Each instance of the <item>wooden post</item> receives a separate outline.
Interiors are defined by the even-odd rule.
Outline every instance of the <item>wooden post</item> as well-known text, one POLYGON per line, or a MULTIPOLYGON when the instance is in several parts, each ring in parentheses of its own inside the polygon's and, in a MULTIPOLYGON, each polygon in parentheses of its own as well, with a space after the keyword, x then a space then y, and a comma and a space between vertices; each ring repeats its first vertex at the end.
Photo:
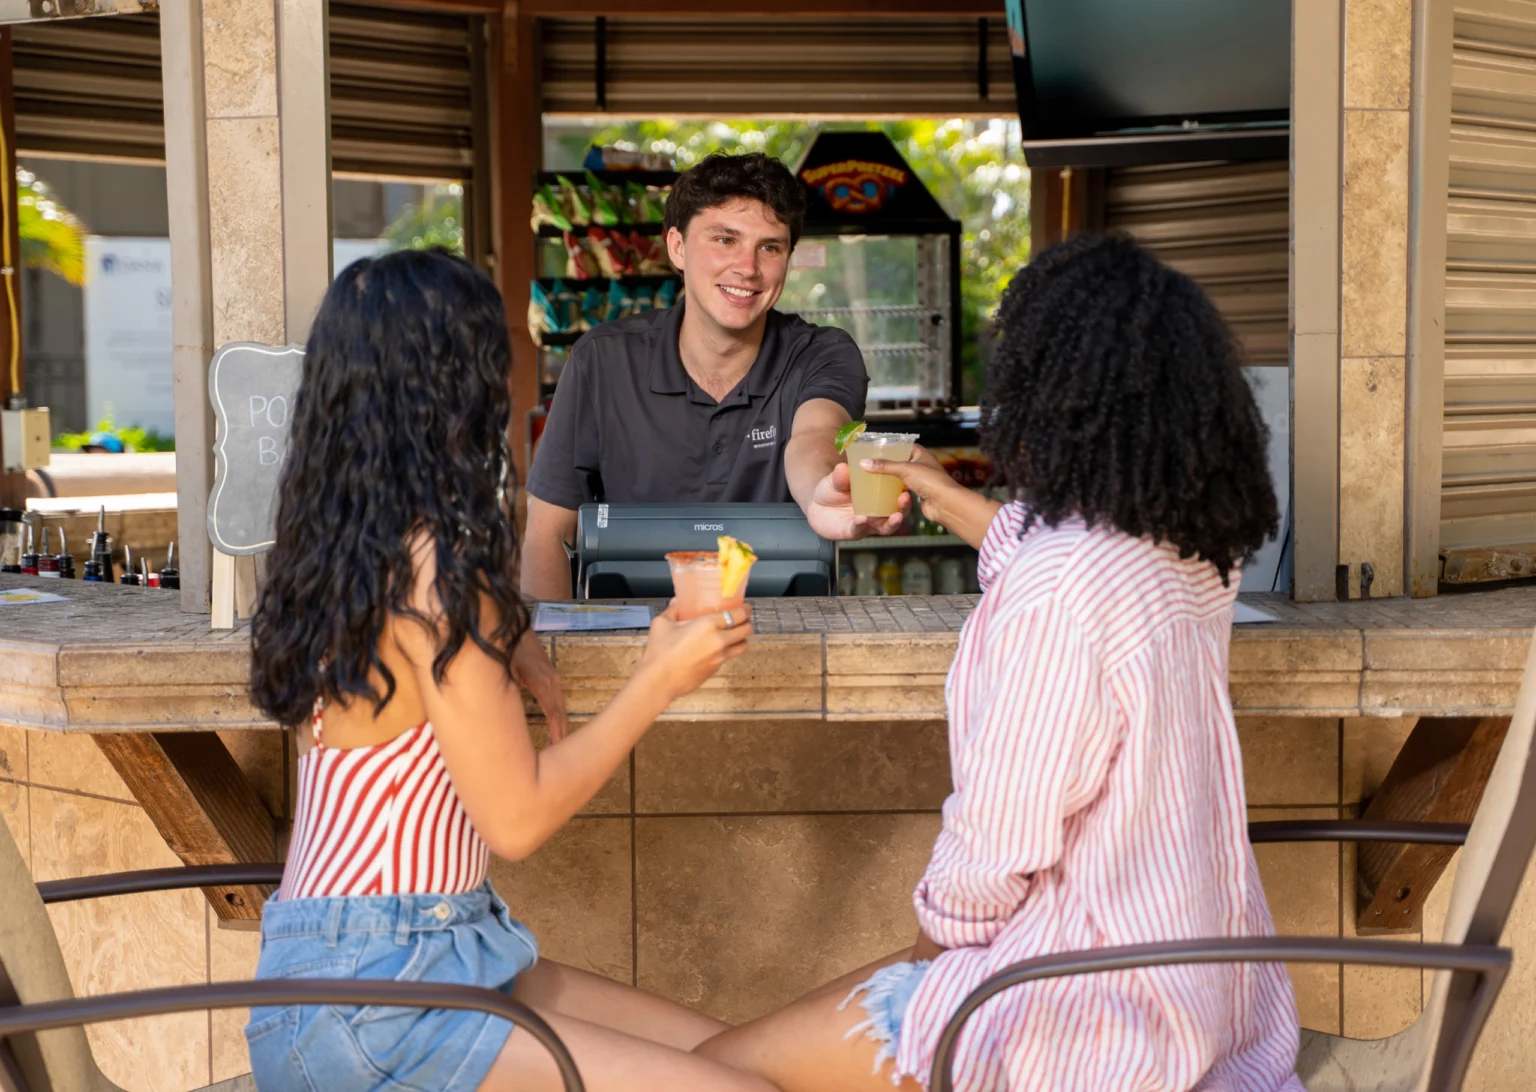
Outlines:
POLYGON ((535 267, 534 243, 528 225, 535 175, 542 161, 542 131, 536 67, 535 20, 510 0, 500 14, 491 16, 492 58, 492 89, 491 106, 494 147, 493 251, 495 278, 505 300, 511 336, 512 358, 509 380, 512 401, 511 448, 519 480, 527 481, 524 435, 527 413, 537 405, 539 394, 538 351, 527 330, 526 317, 535 267))
MULTIPOLYGON (((3 241, 5 260, 0 265, 0 283, 5 288, 0 300, 0 405, 8 405, 12 394, 23 395, 25 390, 21 339, 20 258, 15 156, 16 140, 12 50, 13 32, 9 26, 0 28, 0 128, 3 132, 3 152, 0 156, 0 202, 4 203, 5 237, 3 241)), ((26 510, 26 478, 24 473, 0 474, 0 506, 26 510)))

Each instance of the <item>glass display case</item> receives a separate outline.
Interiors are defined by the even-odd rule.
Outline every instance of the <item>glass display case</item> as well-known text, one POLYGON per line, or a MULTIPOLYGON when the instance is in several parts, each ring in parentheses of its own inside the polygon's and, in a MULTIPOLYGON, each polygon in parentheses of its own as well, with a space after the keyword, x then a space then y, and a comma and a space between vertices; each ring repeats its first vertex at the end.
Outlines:
POLYGON ((818 324, 841 327, 857 341, 871 375, 866 418, 900 418, 957 406, 960 378, 960 224, 948 216, 883 132, 837 131, 820 135, 796 170, 807 191, 807 219, 778 308, 818 324))

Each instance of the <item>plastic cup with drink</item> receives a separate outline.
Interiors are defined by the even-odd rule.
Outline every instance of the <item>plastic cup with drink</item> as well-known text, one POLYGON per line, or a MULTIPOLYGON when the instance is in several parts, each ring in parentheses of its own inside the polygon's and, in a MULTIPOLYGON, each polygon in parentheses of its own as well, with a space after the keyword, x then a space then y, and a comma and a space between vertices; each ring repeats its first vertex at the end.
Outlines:
POLYGON ((678 618, 685 621, 710 612, 728 610, 744 603, 748 574, 757 557, 748 545, 728 536, 720 536, 718 551, 686 551, 667 554, 674 590, 675 607, 678 618))
POLYGON ((866 430, 863 422, 853 422, 838 433, 837 449, 847 457, 853 510, 856 515, 871 517, 888 517, 899 511, 899 498, 905 487, 900 479, 892 475, 871 473, 861 469, 860 462, 866 459, 876 459, 903 463, 909 461, 917 435, 898 433, 871 433, 866 430))

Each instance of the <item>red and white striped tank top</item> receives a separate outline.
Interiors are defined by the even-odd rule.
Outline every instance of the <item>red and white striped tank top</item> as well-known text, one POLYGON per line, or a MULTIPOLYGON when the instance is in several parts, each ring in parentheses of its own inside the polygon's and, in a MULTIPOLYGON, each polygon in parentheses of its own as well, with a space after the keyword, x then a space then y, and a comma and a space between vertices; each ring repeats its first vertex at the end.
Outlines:
POLYGON ((345 749, 326 748, 322 741, 322 706, 317 702, 313 720, 314 747, 299 758, 295 824, 279 899, 419 893, 450 894, 471 891, 486 881, 490 853, 472 824, 454 788, 436 742, 431 722, 426 722, 381 745, 345 749))

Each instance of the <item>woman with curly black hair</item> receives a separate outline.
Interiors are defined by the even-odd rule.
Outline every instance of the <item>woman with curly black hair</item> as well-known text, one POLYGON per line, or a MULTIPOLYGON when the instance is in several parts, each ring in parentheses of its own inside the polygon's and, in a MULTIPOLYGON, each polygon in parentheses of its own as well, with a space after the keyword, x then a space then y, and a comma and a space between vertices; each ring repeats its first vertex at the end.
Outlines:
MULTIPOLYGON (((1123 237, 1080 237, 1042 252, 1013 280, 998 311, 1001 338, 990 366, 980 440, 1012 498, 1006 506, 958 487, 926 452, 907 465, 866 460, 864 469, 899 476, 927 514, 979 549, 983 597, 963 629, 947 687, 953 786, 929 865, 914 894, 916 945, 827 985, 782 1010, 705 1042, 699 1053, 766 1076, 785 1092, 926 1086, 940 1032, 966 995, 988 976, 1015 962, 1053 953, 1182 939, 1269 935, 1273 930, 1247 834, 1241 758, 1227 687, 1227 657, 1239 566, 1276 530, 1276 504, 1265 461, 1266 434, 1227 327, 1199 287, 1123 237)), ((976 1012, 958 1046, 954 1087, 965 1090, 1302 1091, 1294 1070, 1300 1030, 1286 970, 1273 964, 1175 966, 1044 980, 1003 992, 976 1012)))
MULTIPOLYGON (((518 860, 533 852, 596 793, 659 713, 746 649, 751 611, 742 607, 680 623, 669 613, 657 618, 635 673, 601 713, 573 735, 562 733, 563 710, 547 687, 552 676, 518 594, 509 463, 508 337, 502 298, 471 264, 442 252, 404 252, 349 265, 326 294, 308 342, 279 493, 276 540, 253 624, 252 697, 268 717, 301 730, 295 824, 281 888, 264 909, 258 977, 391 978, 500 988, 537 1009, 568 1044, 591 1088, 769 1092, 767 1082, 689 1052, 725 1025, 619 984, 538 959, 536 943, 487 883, 489 853, 518 860), (536 752, 525 722, 516 680, 542 678, 553 743, 536 752)), ((550 1056, 500 1018, 462 1011, 328 1006, 253 1008, 247 1030, 253 1074, 262 1091, 433 1089, 453 1091, 560 1088, 550 1056)))

